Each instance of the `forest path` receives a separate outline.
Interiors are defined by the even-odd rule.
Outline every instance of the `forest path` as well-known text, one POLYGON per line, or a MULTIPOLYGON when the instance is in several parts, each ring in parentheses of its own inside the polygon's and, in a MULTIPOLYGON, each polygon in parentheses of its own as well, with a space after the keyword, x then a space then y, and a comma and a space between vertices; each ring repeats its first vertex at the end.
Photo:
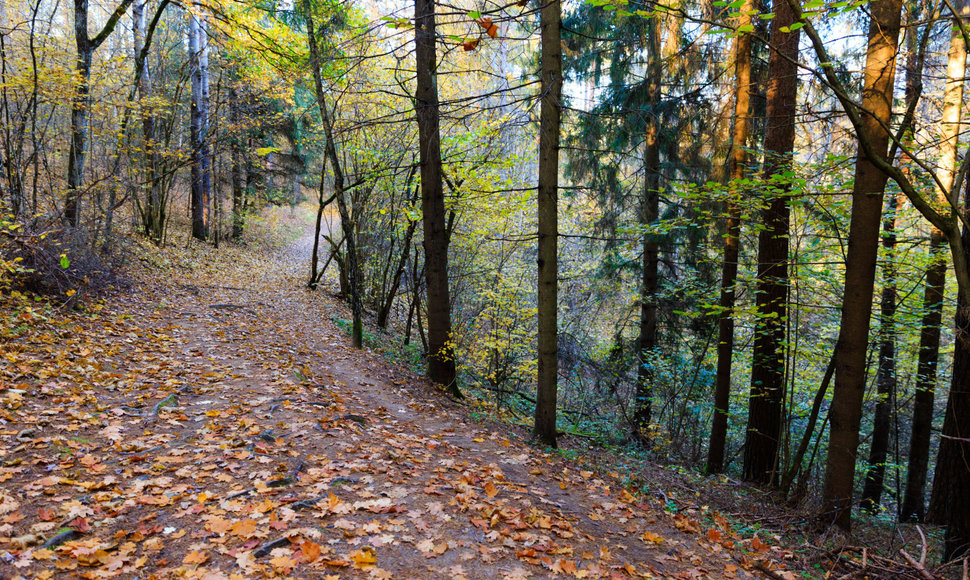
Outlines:
POLYGON ((192 269, 153 275, 110 301, 99 314, 76 315, 70 324, 16 342, 6 359, 0 504, 0 577, 250 578, 255 577, 342 578, 646 578, 749 577, 754 563, 730 548, 736 539, 714 527, 701 533, 701 512, 673 515, 649 498, 635 498, 621 488, 616 474, 593 474, 523 441, 511 428, 504 432, 469 419, 469 409, 446 398, 419 377, 366 349, 358 352, 331 319, 348 317, 342 304, 304 288, 311 234, 273 254, 232 247, 217 254, 202 248, 192 269), (62 541, 42 550, 41 543, 60 534, 62 541))

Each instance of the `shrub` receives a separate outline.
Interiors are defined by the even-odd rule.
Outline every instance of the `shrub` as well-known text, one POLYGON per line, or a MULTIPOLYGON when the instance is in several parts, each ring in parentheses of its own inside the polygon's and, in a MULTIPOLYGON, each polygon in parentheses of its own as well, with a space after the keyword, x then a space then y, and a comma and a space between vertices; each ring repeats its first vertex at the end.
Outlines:
POLYGON ((117 257, 94 249, 94 244, 89 235, 83 230, 64 227, 59 221, 39 218, 26 222, 16 221, 10 216, 0 217, 0 290, 23 290, 39 294, 64 296, 72 305, 84 294, 102 288, 114 279, 117 257))

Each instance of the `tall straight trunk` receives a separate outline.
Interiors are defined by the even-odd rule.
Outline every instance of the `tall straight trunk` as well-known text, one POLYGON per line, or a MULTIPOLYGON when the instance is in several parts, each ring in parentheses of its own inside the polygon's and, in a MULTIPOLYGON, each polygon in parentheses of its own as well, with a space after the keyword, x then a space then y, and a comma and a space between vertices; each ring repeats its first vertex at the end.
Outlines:
MULTIPOLYGON (((931 230, 930 245, 931 265, 927 268, 924 294, 919 353, 906 489, 900 516, 901 520, 922 520, 925 514, 925 489, 927 477, 937 378, 937 373, 947 266, 947 241, 943 233, 935 227, 931 230)), ((940 126, 941 138, 940 179, 947 192, 952 189, 958 164, 957 154, 966 68, 967 50, 963 37, 957 27, 951 34, 943 108, 940 126)), ((946 195, 941 189, 938 194, 938 203, 944 206, 947 202, 946 195)))
MULTIPOLYGON (((639 357, 634 421, 638 436, 642 439, 648 438, 652 413, 652 390, 654 378, 653 369, 657 339, 658 248, 657 235, 647 230, 642 237, 642 275, 640 292, 639 357)), ((649 109, 646 113, 644 163, 644 181, 640 209, 640 222, 643 227, 653 227, 659 218, 660 166, 660 150, 659 129, 660 119, 662 64, 660 27, 656 17, 647 21, 648 51, 647 57, 649 109)))
MULTIPOLYGON (((951 560, 970 554, 970 456, 970 304, 962 291, 958 299, 955 321, 955 340, 953 365, 950 389, 935 471, 928 518, 946 525, 944 560, 951 560)), ((947 148, 942 151, 941 163, 949 161, 949 146, 955 150, 959 136, 960 118, 959 109, 963 94, 963 84, 966 73, 966 46, 961 35, 957 37, 961 26, 965 27, 970 16, 970 7, 960 2, 950 49, 947 85, 944 97, 944 116, 942 124, 946 136, 953 138, 946 141, 947 148), (958 110, 948 119, 945 114, 952 105, 958 110)), ((970 228, 964 225, 962 231, 963 255, 954 255, 954 261, 961 261, 964 268, 970 267, 970 228)), ((965 187, 963 207, 964 217, 970 218, 970 182, 965 187)))
MULTIPOLYGON (((323 87, 321 68, 321 58, 316 38, 316 31, 312 15, 312 9, 307 1, 305 8, 307 21, 307 30, 310 53, 310 63, 314 80, 315 93, 326 139, 325 150, 333 172, 334 196, 337 202, 346 254, 343 260, 335 254, 342 271, 347 277, 346 286, 348 290, 353 320, 352 325, 352 343, 355 348, 362 348, 362 305, 361 292, 362 284, 360 267, 357 252, 356 228, 346 200, 345 179, 340 159, 337 153, 334 130, 323 87)), ((341 289, 345 286, 342 279, 341 289)))
MULTIPOLYGON (((865 384, 870 322, 883 199, 887 176, 866 156, 860 142, 855 171, 839 339, 837 345, 835 380, 830 415, 831 422, 828 454, 823 492, 822 520, 847 530, 851 529, 852 498, 865 384)), ((875 155, 886 157, 890 135, 886 129, 891 119, 896 57, 900 30, 901 0, 882 0, 872 4, 862 98, 862 134, 857 138, 868 141, 875 155)))
POLYGON ((767 89, 764 179, 768 186, 767 205, 761 212, 763 228, 759 235, 756 298, 757 313, 753 353, 748 422, 743 471, 745 479, 764 484, 779 483, 775 474, 779 468, 777 458, 781 434, 785 385, 785 345, 787 326, 789 227, 790 219, 789 196, 792 182, 783 175, 791 170, 795 133, 798 80, 797 75, 799 31, 785 32, 796 21, 787 0, 777 0, 772 4, 776 16, 771 22, 767 89))
POLYGON ((192 237, 202 240, 208 239, 208 207, 210 194, 208 172, 208 109, 206 97, 208 81, 207 59, 202 59, 205 53, 204 32, 201 20, 194 14, 189 15, 189 39, 188 43, 191 73, 191 105, 190 128, 191 160, 191 207, 192 237))
MULTIPOLYGON (((165 210, 160 181, 157 177, 158 163, 158 156, 155 150, 156 120, 150 102, 153 95, 152 73, 149 59, 145 58, 141 63, 141 70, 136 70, 139 99, 142 105, 141 114, 142 123, 144 180, 144 206, 142 210, 142 226, 149 239, 161 244, 165 217, 165 210)), ((136 0, 132 6, 133 32, 133 51, 137 61, 144 48, 146 37, 146 17, 145 10, 149 0, 136 0)))
POLYGON ((79 226, 80 212, 80 200, 86 156, 87 138, 89 121, 88 112, 90 101, 90 74, 94 49, 88 36, 88 0, 75 0, 75 25, 76 63, 75 71, 77 84, 71 103, 71 138, 68 159, 67 194, 64 210, 64 221, 75 227, 79 226))
POLYGON ((67 191, 63 216, 65 222, 76 228, 80 222, 80 202, 87 151, 87 139, 89 127, 90 89, 90 75, 94 52, 111 34, 120 18, 127 10, 133 0, 123 0, 110 16, 102 30, 92 39, 88 32, 88 20, 89 0, 74 0, 74 24, 76 55, 75 69, 76 85, 71 101, 71 135, 68 158, 67 191))
POLYGON ((199 18, 199 69, 201 84, 201 101, 203 113, 203 127, 202 139, 200 144, 199 159, 201 167, 202 186, 205 197, 205 203, 203 204, 204 220, 207 235, 210 234, 211 223, 212 219, 209 213, 213 198, 213 187, 212 183, 213 167, 213 160, 211 151, 212 129, 210 114, 210 85, 209 62, 209 41, 206 18, 199 18))
MULTIPOLYGON (((970 375, 970 304, 961 296, 958 301, 955 323, 955 340, 952 378, 932 488, 929 517, 945 525, 944 562, 970 555, 970 459, 970 375)), ((964 254, 961 258, 970 267, 970 228, 964 226, 962 234, 964 254)), ((968 188, 965 206, 970 203, 970 188, 968 188)))
MULTIPOLYGON (((231 148, 231 170, 232 198, 232 222, 231 239, 236 240, 241 239, 244 229, 245 201, 246 189, 244 156, 241 138, 232 139, 231 148)), ((240 127, 240 110, 239 94, 234 88, 230 88, 229 101, 229 110, 232 127, 240 127)), ((323 180, 325 172, 325 157, 324 166, 321 172, 321 180, 323 180)), ((319 236, 319 222, 316 229, 319 236)))
POLYGON ((439 108, 436 78, 436 25, 434 0, 415 0, 415 34, 416 80, 415 105, 419 136, 419 149, 424 237, 425 269, 427 300, 428 375, 431 380, 446 387, 453 396, 461 396, 456 379, 455 353, 451 335, 451 310, 448 273, 448 235, 445 216, 446 212, 443 188, 439 124, 439 108))
POLYGON ((897 242, 896 229, 897 213, 904 199, 901 195, 890 197, 883 225, 882 245, 885 251, 883 270, 883 287, 880 304, 879 348, 877 372, 877 402, 875 408, 867 472, 861 500, 862 510, 876 514, 880 505, 885 475, 885 464, 888 454, 896 388, 896 353, 895 334, 897 299, 895 248, 897 242))
MULTIPOLYGON (((727 431, 727 421, 731 388, 731 372, 734 344, 734 324, 735 286, 737 276, 741 225, 740 220, 740 205, 737 200, 731 199, 727 202, 727 217, 724 236, 722 274, 718 321, 717 368, 715 391, 715 406, 710 443, 707 469, 711 474, 722 471, 727 431)), ((746 147, 750 122, 751 78, 751 36, 745 32, 735 36, 734 56, 736 92, 731 156, 728 161, 731 182, 744 178, 747 161, 746 147)), ((745 0, 738 28, 750 25, 754 5, 753 0, 745 0)), ((732 185, 730 194, 732 198, 738 193, 732 185)))
POLYGON ((557 327, 558 285, 558 184, 562 74, 560 28, 561 0, 539 0, 540 10, 541 68, 538 191, 538 377, 534 430, 535 437, 547 445, 556 447, 556 437, 558 358, 557 327))

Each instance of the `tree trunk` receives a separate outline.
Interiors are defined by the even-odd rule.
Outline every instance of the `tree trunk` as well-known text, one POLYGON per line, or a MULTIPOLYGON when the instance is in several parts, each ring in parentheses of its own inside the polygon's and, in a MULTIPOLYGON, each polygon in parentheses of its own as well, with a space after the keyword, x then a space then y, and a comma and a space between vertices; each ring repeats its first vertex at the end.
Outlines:
MULTIPOLYGON (((928 468, 937 376, 947 265, 946 239, 942 231, 935 227, 931 230, 930 245, 931 265, 927 268, 924 294, 920 341, 906 489, 900 517, 902 521, 924 519, 924 497, 928 468)), ((957 154, 966 68, 967 50, 962 34, 956 27, 951 34, 942 117, 940 122, 941 148, 939 179, 948 192, 952 189, 958 163, 957 154)), ((938 204, 948 204, 946 194, 938 189, 938 204)))
POLYGON ((362 282, 357 250, 355 223, 347 204, 343 169, 337 152, 333 125, 323 89, 320 54, 316 40, 316 32, 311 7, 306 6, 307 28, 311 65, 314 81, 315 92, 326 139, 325 148, 333 172, 334 194, 338 207, 346 253, 345 258, 342 262, 342 270, 346 275, 352 314, 352 343, 355 348, 362 348, 362 309, 361 294, 362 282))
MULTIPOLYGON (((165 215, 165 210, 159 181, 156 176, 158 165, 158 157, 155 151, 155 120, 150 101, 153 95, 150 60, 146 58, 140 62, 140 71, 136 63, 136 80, 141 110, 143 149, 144 184, 142 188, 144 192, 144 206, 141 212, 142 223, 146 236, 157 244, 161 244, 165 215)), ((133 52, 137 61, 144 49, 146 33, 146 12, 147 0, 136 0, 132 6, 133 32, 133 52)))
POLYGON ((877 372, 877 401, 875 409, 867 472, 861 502, 862 509, 870 513, 877 513, 880 506, 885 474, 885 464, 888 454, 896 387, 896 364, 895 325, 897 293, 895 256, 897 212, 904 197, 890 196, 883 226, 882 243, 886 254, 883 267, 884 277, 880 306, 879 349, 877 372))
MULTIPOLYGON (((652 408, 653 369, 657 339, 658 246, 657 234, 646 230, 642 237, 642 275, 640 293, 640 312, 636 398, 634 421, 638 438, 644 441, 649 437, 652 408)), ((662 96, 661 81, 663 70, 661 48, 660 25, 655 17, 648 21, 647 56, 649 109, 646 113, 644 164, 644 180, 640 211, 640 225, 646 228, 655 226, 659 217, 660 173, 660 142, 659 138, 660 108, 662 96)))
POLYGON ((80 199, 86 158, 87 138, 89 122, 88 111, 90 107, 90 73, 94 52, 112 33, 118 21, 126 12, 134 0, 123 0, 111 14, 101 31, 92 39, 88 33, 88 18, 89 0, 74 0, 74 22, 76 54, 75 72, 77 76, 77 85, 71 101, 71 138, 68 159, 67 190, 63 218, 67 224, 77 228, 80 222, 80 199))
POLYGON ((767 90, 764 180, 767 186, 767 206, 761 211, 764 228, 759 234, 756 304, 757 308, 751 379, 747 433, 744 455, 744 475, 747 480, 764 484, 777 483, 778 453, 782 425, 785 377, 785 345, 787 326, 789 227, 790 216, 789 197, 791 182, 785 173, 790 172, 795 133, 798 80, 797 75, 799 31, 785 32, 795 21, 794 15, 786 0, 776 0, 774 4, 775 18, 771 20, 770 46, 774 47, 769 56, 767 90))
MULTIPOLYGON (((946 525, 944 561, 953 560, 970 554, 970 453, 970 304, 962 292, 958 298, 955 326, 954 356, 950 390, 941 437, 930 503, 929 518, 946 525)), ((947 139, 940 163, 949 162, 949 148, 953 148, 954 161, 960 126, 959 106, 962 102, 963 84, 966 72, 966 49, 962 36, 958 37, 959 27, 955 27, 950 53, 948 72, 948 84, 944 97, 944 117, 942 123, 947 139), (951 106, 957 109, 948 120, 946 115, 951 106)), ((970 267, 970 229, 965 224, 962 230, 963 254, 954 256, 954 260, 961 260, 965 268, 970 267)), ((963 210, 965 217, 970 217, 970 181, 965 186, 963 210)), ((970 9, 965 3, 960 3, 961 11, 958 17, 966 24, 970 9)))
MULTIPOLYGON (((830 414, 831 420, 829 445, 823 494, 822 519, 824 523, 834 523, 848 531, 851 527, 852 498, 866 373, 866 360, 883 198, 887 177, 865 154, 860 143, 855 171, 839 339, 836 356, 835 382, 830 414)), ((862 133, 858 140, 867 140, 875 155, 886 157, 890 134, 885 130, 891 118, 896 57, 900 25, 901 0, 885 0, 872 4, 862 98, 862 133)))
MULTIPOLYGON (((717 473, 723 469, 723 459, 726 440, 731 384, 731 370, 734 345, 734 322, 735 286, 738 267, 740 224, 740 205, 736 199, 727 201, 727 218, 724 237, 721 288, 718 319, 717 372, 715 391, 715 406, 708 460, 708 472, 717 473)), ((744 33, 736 35, 734 48, 736 89, 735 102, 735 114, 729 175, 732 182, 742 179, 745 175, 747 160, 746 145, 749 131, 751 86, 751 35, 744 33)), ((754 4, 752 0, 745 0, 741 13, 739 27, 749 25, 754 4)), ((732 184, 730 193, 732 197, 738 193, 732 184)))
POLYGON ((75 0, 75 9, 74 20, 77 57, 75 71, 77 78, 77 84, 71 103, 71 138, 68 159, 67 194, 64 210, 64 221, 75 228, 79 225, 80 215, 80 200, 86 156, 87 138, 89 121, 88 114, 90 102, 90 74, 94 49, 88 35, 88 0, 75 0))
POLYGON ((431 380, 446 387, 452 396, 461 396, 456 380, 455 354, 451 334, 451 310, 448 273, 448 237, 446 228, 439 126, 439 109, 436 79, 436 28, 434 0, 415 0, 415 39, 416 73, 415 107, 419 134, 419 144, 427 300, 428 375, 431 380))
MULTIPOLYGON (((970 551, 970 460, 970 368, 970 304, 959 298, 956 320, 953 372, 934 478, 929 513, 930 517, 946 526, 944 561, 949 561, 968 555, 970 551)), ((964 247, 970 249, 970 228, 963 229, 964 247)), ((964 254, 963 258, 970 266, 970 252, 964 254)))
POLYGON ((540 0, 541 84, 541 98, 539 138, 538 206, 538 379, 534 431, 535 438, 545 444, 556 448, 557 427, 558 337, 558 194, 559 154, 562 76, 560 28, 561 0, 540 0))
MULTIPOLYGON (((231 239, 236 240, 241 239, 244 231, 244 225, 246 185, 245 167, 243 157, 242 139, 238 137, 232 140, 231 149, 232 216, 232 224, 231 239)), ((238 130, 240 126, 240 106, 238 92, 231 88, 229 98, 229 111, 232 124, 238 130)), ((321 181, 325 173, 325 156, 321 174, 321 181)), ((316 230, 319 236, 319 219, 316 230)))
POLYGON ((209 180, 207 175, 208 165, 208 109, 206 97, 208 81, 207 58, 203 58, 205 53, 204 32, 200 19, 194 14, 189 15, 189 38, 188 43, 191 72, 191 105, 190 128, 191 156, 191 204, 192 237, 202 240, 208 239, 208 230, 209 180))

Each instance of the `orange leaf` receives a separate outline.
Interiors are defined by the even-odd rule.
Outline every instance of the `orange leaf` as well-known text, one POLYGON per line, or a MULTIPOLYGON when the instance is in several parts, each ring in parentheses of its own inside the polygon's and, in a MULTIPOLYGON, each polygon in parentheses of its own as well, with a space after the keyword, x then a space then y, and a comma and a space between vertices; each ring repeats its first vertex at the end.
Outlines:
POLYGON ((463 47, 464 51, 472 51, 479 45, 479 39, 474 39, 476 40, 466 41, 463 43, 463 47))
POLYGON ((322 550, 320 545, 312 542, 306 541, 301 546, 301 557, 303 562, 313 562, 321 556, 322 550))
POLYGON ((252 520, 242 520, 232 524, 230 529, 232 534, 240 537, 247 538, 252 536, 256 529, 256 522, 252 520))
POLYGON ((487 482, 484 486, 485 494, 490 498, 494 498, 498 494, 498 490, 496 486, 491 482, 487 482))
POLYGON ((751 548, 758 552, 770 550, 770 546, 761 541, 756 535, 751 541, 751 548))
POLYGON ((205 525, 205 528, 214 533, 222 535, 228 532, 233 525, 229 520, 216 516, 208 518, 205 525))
POLYGON ((200 565, 204 563, 208 560, 209 556, 207 552, 201 551, 193 551, 187 554, 183 560, 183 564, 190 565, 200 565))
POLYGON ((296 563, 291 557, 283 555, 271 559, 269 563, 277 573, 286 575, 291 572, 296 563))

